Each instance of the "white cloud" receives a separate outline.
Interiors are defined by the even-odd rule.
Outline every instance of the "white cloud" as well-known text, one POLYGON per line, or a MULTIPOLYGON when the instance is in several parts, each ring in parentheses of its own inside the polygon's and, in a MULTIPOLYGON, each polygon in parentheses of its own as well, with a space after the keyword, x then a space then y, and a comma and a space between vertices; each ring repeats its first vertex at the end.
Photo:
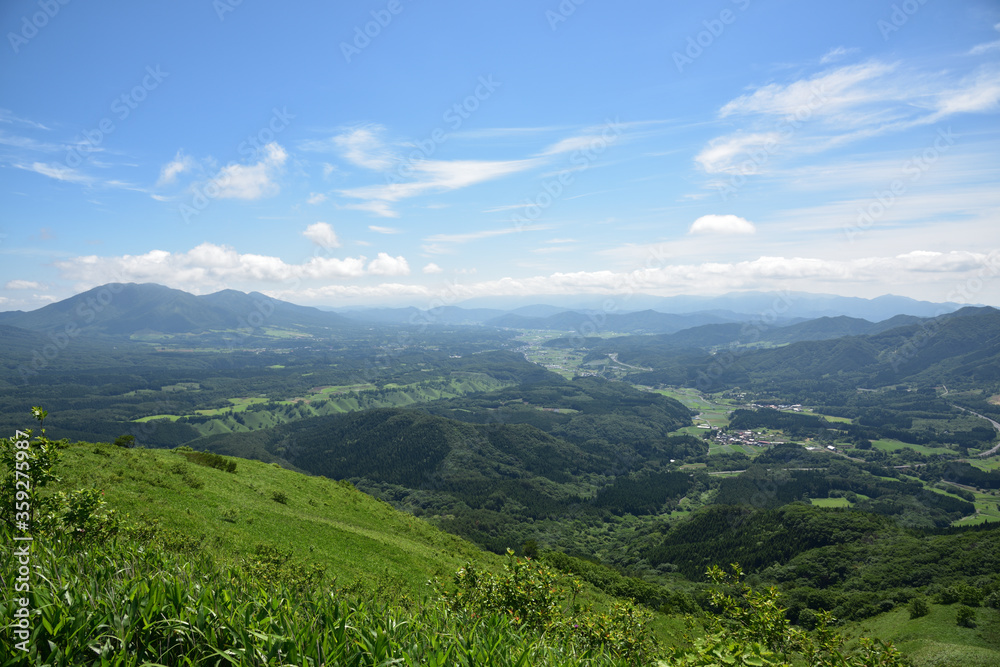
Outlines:
POLYGON ((423 266, 422 272, 425 274, 438 274, 443 272, 443 269, 435 263, 431 262, 423 266))
POLYGON ((710 214, 700 217, 694 221, 689 230, 689 234, 719 234, 723 235, 754 234, 757 230, 752 223, 743 218, 731 214, 721 215, 710 214))
POLYGON ((77 170, 69 168, 59 164, 50 164, 34 162, 29 165, 18 164, 17 167, 25 170, 34 172, 60 181, 76 183, 90 183, 93 179, 83 174, 77 170))
POLYGON ((322 193, 310 193, 310 194, 306 202, 311 205, 316 205, 325 202, 327 199, 327 195, 322 193))
POLYGON ((284 291, 280 295, 290 300, 323 303, 354 299, 368 304, 374 301, 428 299, 427 304, 446 297, 448 303, 481 296, 576 294, 584 293, 614 295, 626 304, 630 294, 640 293, 666 296, 681 294, 717 294, 745 290, 788 290, 841 293, 852 292, 869 297, 880 296, 888 291, 921 299, 970 303, 990 301, 986 292, 991 291, 995 301, 999 289, 976 277, 984 273, 994 275, 1000 271, 1000 251, 988 255, 980 253, 916 251, 899 255, 830 260, 807 257, 763 256, 753 260, 723 263, 673 264, 662 256, 661 249, 652 248, 643 268, 630 271, 586 271, 541 275, 519 278, 507 277, 470 283, 451 282, 439 293, 425 286, 394 283, 378 285, 333 285, 284 291), (977 293, 967 288, 981 286, 977 293))
POLYGON ((980 55, 993 52, 994 51, 1000 50, 1000 40, 978 45, 969 50, 969 55, 980 55))
POLYGON ((341 245, 332 226, 325 222, 316 222, 306 228, 302 235, 324 248, 337 248, 341 245))
POLYGON ((141 255, 128 255, 105 257, 95 255, 75 257, 54 263, 66 278, 73 280, 84 289, 109 282, 154 282, 173 286, 197 293, 248 284, 262 290, 266 284, 362 277, 366 275, 404 275, 409 269, 403 257, 391 257, 384 253, 370 263, 365 256, 343 258, 313 257, 301 264, 288 264, 278 257, 239 252, 231 246, 203 243, 189 251, 176 253, 155 249, 141 255))
POLYGON ((0 108, 0 122, 30 127, 43 130, 49 130, 51 129, 42 124, 32 120, 19 117, 15 115, 9 110, 5 108, 0 108))
POLYGON ((264 147, 265 154, 257 163, 249 165, 231 164, 222 168, 209 184, 201 187, 209 189, 213 183, 218 189, 217 198, 229 198, 251 200, 273 195, 278 193, 280 187, 273 181, 288 158, 287 153, 279 144, 272 142, 264 147))
POLYGON ((794 116, 808 109, 811 114, 827 116, 846 108, 879 101, 898 99, 907 95, 898 85, 885 85, 885 79, 896 70, 896 66, 872 61, 868 63, 847 66, 784 85, 774 83, 763 86, 751 93, 732 100, 720 109, 719 115, 723 118, 735 115, 762 114, 783 117, 794 116))
POLYGON ((695 161, 708 173, 729 173, 737 171, 738 166, 737 162, 761 152, 764 157, 751 160, 755 169, 765 162, 767 156, 776 151, 782 136, 776 132, 765 133, 737 134, 715 139, 695 157, 695 161))
POLYGON ((540 155, 554 155, 568 152, 589 150, 592 146, 600 146, 608 142, 599 134, 592 135, 584 135, 566 138, 550 146, 543 151, 540 155))
MULTIPOLYGON (((356 128, 335 137, 332 142, 351 162, 367 168, 384 171, 399 164, 400 168, 389 183, 343 189, 338 193, 345 198, 363 200, 358 204, 346 204, 343 208, 363 210, 385 217, 399 217, 392 205, 403 200, 427 194, 452 191, 493 180, 549 164, 557 156, 568 152, 586 151, 588 156, 600 155, 610 143, 616 142, 626 124, 611 121, 607 125, 582 129, 580 134, 557 141, 540 152, 520 160, 450 160, 408 159, 404 164, 383 138, 386 129, 378 125, 369 125, 356 128)), ((315 142, 308 147, 319 149, 322 142, 315 142)))
POLYGON ((390 168, 396 161, 395 153, 388 147, 383 139, 386 130, 382 125, 371 124, 351 129, 332 138, 332 143, 342 155, 346 159, 356 165, 369 169, 380 171, 390 168))
POLYGON ((24 290, 28 289, 39 290, 44 289, 44 285, 38 282, 23 280, 11 280, 6 283, 4 287, 5 289, 14 290, 24 290))
POLYGON ((537 159, 498 161, 458 160, 450 161, 421 160, 408 165, 415 175, 413 181, 359 187, 339 191, 346 198, 365 200, 360 204, 348 204, 343 207, 372 212, 385 217, 399 217, 391 207, 393 203, 427 193, 451 191, 495 179, 532 168, 542 163, 537 159))
POLYGON ((396 228, 372 225, 368 225, 370 230, 380 234, 385 234, 389 235, 402 233, 402 231, 396 228))
MULTIPOLYGON (((969 51, 969 55, 980 55, 998 50, 1000 50, 1000 40, 977 45, 969 51)), ((1000 31, 1000 23, 998 23, 993 26, 994 30, 1000 31)))
POLYGON ((462 244, 482 239, 500 236, 526 231, 541 231, 551 229, 546 225, 533 225, 529 227, 518 227, 513 225, 508 227, 457 234, 435 234, 425 238, 423 249, 427 252, 436 254, 450 252, 454 250, 451 246, 458 244, 462 244))
POLYGON ((361 256, 357 258, 346 258, 342 259, 317 257, 312 258, 304 268, 303 273, 306 278, 322 279, 346 277, 356 278, 365 275, 365 267, 366 257, 361 256))
POLYGON ((173 160, 162 167, 159 178, 157 182, 157 186, 161 186, 174 183, 179 175, 193 168, 195 164, 194 160, 189 156, 183 154, 182 151, 178 151, 173 160))
POLYGON ((976 113, 996 110, 1000 104, 1000 68, 994 67, 981 69, 974 75, 961 82, 955 89, 942 93, 937 102, 938 111, 926 122, 933 122, 943 117, 957 113, 976 113))
MULTIPOLYGON (((71 148, 61 144, 55 144, 47 142, 40 142, 34 139, 17 135, 12 135, 5 132, 0 132, 0 144, 45 153, 56 153, 65 151, 71 148)), ((88 150, 89 145, 82 145, 77 149, 82 153, 95 152, 92 150, 88 150)))
POLYGON ((409 275, 410 269, 406 260, 403 256, 392 257, 384 252, 380 252, 375 259, 370 262, 368 266, 368 273, 375 275, 390 276, 398 276, 409 275))
POLYGON ((382 217, 393 218, 398 218, 399 214, 389 203, 381 201, 371 201, 361 203, 340 205, 339 208, 347 210, 357 210, 375 214, 382 217))
POLYGON ((1000 67, 984 65, 972 74, 960 79, 948 71, 930 72, 904 68, 898 64, 870 61, 865 63, 837 67, 787 83, 771 83, 760 86, 724 104, 718 116, 736 129, 709 141, 694 158, 695 163, 708 174, 751 175, 780 169, 782 164, 797 157, 821 153, 850 143, 925 126, 956 114, 991 112, 1000 108, 1000 67))
POLYGON ((851 48, 849 49, 842 46, 838 46, 827 52, 820 60, 820 64, 828 64, 840 60, 846 56, 861 51, 857 48, 851 48))

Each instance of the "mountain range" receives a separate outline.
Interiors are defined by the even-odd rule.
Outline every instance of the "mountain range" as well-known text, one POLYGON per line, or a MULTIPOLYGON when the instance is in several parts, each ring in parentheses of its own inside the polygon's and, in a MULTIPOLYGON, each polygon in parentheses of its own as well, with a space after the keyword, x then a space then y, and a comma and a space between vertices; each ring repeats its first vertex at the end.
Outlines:
POLYGON ((888 295, 871 300, 817 294, 745 292, 713 297, 655 297, 641 294, 616 297, 577 296, 552 296, 550 303, 524 302, 526 298, 502 297, 477 299, 429 310, 410 308, 343 309, 337 312, 293 304, 255 292, 247 294, 232 289, 200 296, 156 284, 110 283, 32 311, 0 311, 0 324, 35 331, 123 337, 144 333, 185 334, 231 330, 255 330, 271 327, 316 332, 356 328, 364 324, 405 325, 483 325, 492 327, 568 331, 586 334, 602 332, 671 334, 707 325, 731 325, 765 318, 776 326, 795 325, 806 319, 828 318, 815 324, 772 334, 774 343, 874 332, 873 322, 890 328, 903 322, 892 316, 929 317, 957 310, 961 305, 950 303, 938 304, 888 295))

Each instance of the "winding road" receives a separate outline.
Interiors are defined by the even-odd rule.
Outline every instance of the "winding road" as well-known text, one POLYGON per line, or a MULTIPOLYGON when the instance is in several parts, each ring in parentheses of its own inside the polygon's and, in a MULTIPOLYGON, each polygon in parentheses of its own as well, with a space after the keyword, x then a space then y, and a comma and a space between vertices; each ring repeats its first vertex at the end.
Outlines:
MULTIPOLYGON (((980 414, 957 405, 952 406, 986 420, 990 422, 997 431, 1000 432, 1000 423, 980 414)), ((1000 451, 1000 443, 989 450, 981 453, 977 456, 982 457, 986 457, 994 455, 1000 451)))

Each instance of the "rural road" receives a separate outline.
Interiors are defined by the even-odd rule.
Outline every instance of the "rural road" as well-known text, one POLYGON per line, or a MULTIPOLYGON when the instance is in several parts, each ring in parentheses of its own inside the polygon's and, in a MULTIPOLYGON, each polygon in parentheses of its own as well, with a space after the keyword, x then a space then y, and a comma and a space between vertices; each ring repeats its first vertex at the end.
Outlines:
POLYGON ((625 363, 618 360, 618 353, 609 353, 607 356, 615 363, 626 367, 644 371, 650 371, 654 369, 648 368, 630 365, 625 363))
MULTIPOLYGON (((997 431, 1000 432, 1000 423, 973 411, 959 406, 953 406, 990 422, 997 431)), ((996 454, 1000 449, 1000 443, 989 450, 981 453, 977 456, 982 457, 987 457, 996 454)))

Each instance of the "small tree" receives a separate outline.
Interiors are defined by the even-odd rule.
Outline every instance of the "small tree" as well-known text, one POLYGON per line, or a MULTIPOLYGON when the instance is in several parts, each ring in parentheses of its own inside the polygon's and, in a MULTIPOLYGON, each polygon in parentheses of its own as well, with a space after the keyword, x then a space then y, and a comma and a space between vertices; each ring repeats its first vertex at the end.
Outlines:
POLYGON ((779 592, 773 588, 757 592, 741 581, 743 572, 739 566, 734 564, 731 575, 715 565, 707 571, 708 578, 719 587, 711 592, 711 603, 721 611, 718 615, 709 617, 706 627, 708 635, 691 640, 692 647, 675 647, 666 660, 657 663, 658 667, 703 667, 723 665, 748 665, 782 667, 801 663, 816 667, 903 667, 909 663, 891 644, 866 638, 859 639, 860 648, 851 655, 844 650, 845 639, 830 629, 829 625, 833 619, 828 611, 816 613, 816 630, 811 633, 792 627, 779 603, 779 592))
POLYGON ((910 601, 908 608, 909 608, 910 620, 925 616, 929 613, 930 609, 928 602, 924 598, 916 597, 910 601))
POLYGON ((533 559, 537 559, 539 555, 538 542, 533 539, 527 539, 522 546, 522 552, 525 557, 533 559))
POLYGON ((59 481, 53 470, 59 458, 59 449, 65 443, 52 441, 45 437, 44 421, 48 413, 40 407, 33 407, 31 411, 34 418, 39 422, 41 434, 32 439, 33 429, 20 430, 12 437, 0 439, 0 504, 4 509, 0 516, 11 528, 17 527, 21 530, 44 531, 51 527, 56 518, 58 508, 54 497, 40 497, 37 491, 52 481, 59 481))
POLYGON ((966 605, 959 605, 957 613, 957 623, 960 627, 975 628, 977 624, 975 618, 976 614, 974 609, 966 605))
POLYGON ((124 448, 134 448, 136 439, 134 435, 128 434, 124 434, 115 439, 113 445, 124 448))

